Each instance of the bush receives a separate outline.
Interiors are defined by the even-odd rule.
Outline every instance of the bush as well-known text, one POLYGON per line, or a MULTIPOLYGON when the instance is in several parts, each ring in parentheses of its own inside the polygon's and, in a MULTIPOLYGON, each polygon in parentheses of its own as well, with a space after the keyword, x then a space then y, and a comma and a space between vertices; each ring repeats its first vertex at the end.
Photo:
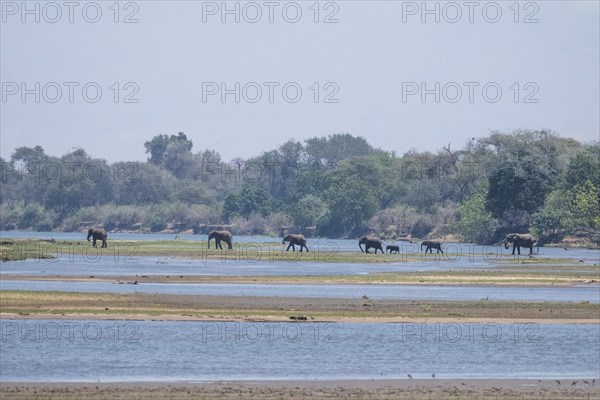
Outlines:
POLYGON ((457 221, 451 225, 451 230, 458 235, 466 242, 472 242, 480 244, 488 244, 493 242, 498 224, 496 220, 492 217, 491 213, 486 210, 485 205, 486 201, 485 196, 482 192, 478 192, 459 206, 457 211, 458 217, 457 221))

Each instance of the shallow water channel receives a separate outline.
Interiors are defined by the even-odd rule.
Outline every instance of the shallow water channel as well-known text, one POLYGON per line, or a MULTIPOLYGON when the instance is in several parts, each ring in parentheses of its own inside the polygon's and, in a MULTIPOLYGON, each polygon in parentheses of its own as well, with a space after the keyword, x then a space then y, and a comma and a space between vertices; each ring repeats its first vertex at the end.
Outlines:
POLYGON ((573 302, 587 301, 591 303, 600 303, 600 287, 596 286, 568 287, 461 286, 443 285, 342 284, 246 284, 224 283, 156 283, 120 284, 109 282, 34 281, 12 281, 0 280, 0 290, 54 291, 83 292, 171 294, 228 296, 264 296, 322 298, 356 298, 367 296, 372 299, 442 300, 456 300, 523 301, 573 302))

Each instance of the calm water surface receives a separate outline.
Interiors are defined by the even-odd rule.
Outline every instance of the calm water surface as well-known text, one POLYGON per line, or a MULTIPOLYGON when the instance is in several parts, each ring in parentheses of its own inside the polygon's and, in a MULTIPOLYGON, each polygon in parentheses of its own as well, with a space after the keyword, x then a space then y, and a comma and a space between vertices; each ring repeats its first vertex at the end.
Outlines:
POLYGON ((56 291, 79 292, 132 293, 237 296, 264 296, 322 298, 358 298, 365 295, 373 299, 447 300, 454 300, 527 301, 568 302, 581 302, 600 303, 600 286, 564 287, 517 287, 429 285, 399 285, 377 284, 352 285, 326 284, 243 284, 221 283, 141 283, 136 285, 107 282, 28 281, 14 281, 0 280, 0 290, 56 291))
POLYGON ((417 378, 429 378, 433 372, 440 378, 598 378, 600 371, 600 329, 597 325, 475 324, 428 324, 270 323, 135 321, 3 320, 1 320, 0 381, 164 381, 292 379, 355 379, 406 378, 408 373, 417 378))

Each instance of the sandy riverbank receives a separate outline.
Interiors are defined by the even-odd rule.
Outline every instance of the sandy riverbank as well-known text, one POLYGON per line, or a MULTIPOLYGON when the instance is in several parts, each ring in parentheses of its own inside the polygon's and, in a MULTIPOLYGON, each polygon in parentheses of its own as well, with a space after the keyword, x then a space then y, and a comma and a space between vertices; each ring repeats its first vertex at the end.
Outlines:
POLYGON ((418 400, 435 399, 567 399, 572 400, 598 398, 600 394, 599 380, 581 379, 543 380, 531 379, 457 379, 453 380, 435 379, 407 379, 398 380, 298 381, 223 381, 199 383, 183 382, 166 382, 96 383, 15 383, 5 382, 0 384, 0 394, 3 399, 62 399, 67 400, 84 398, 89 400, 110 399, 210 399, 218 398, 223 400, 238 399, 286 399, 290 398, 309 399, 414 399, 418 400))
POLYGON ((364 275, 287 275, 260 276, 210 275, 103 275, 96 276, 90 275, 10 274, 3 274, 1 281, 50 281, 73 282, 109 282, 117 284, 170 283, 223 283, 246 284, 335 284, 340 285, 349 284, 358 285, 362 284, 425 285, 480 286, 559 287, 571 287, 578 285, 600 286, 600 277, 592 273, 587 274, 562 272, 555 275, 540 272, 535 274, 531 272, 521 273, 498 271, 489 272, 475 271, 445 271, 432 273, 412 273, 408 272, 396 273, 387 273, 364 275))
POLYGON ((2 290, 0 294, 0 312, 2 317, 37 318, 133 319, 144 320, 148 319, 207 320, 288 320, 302 316, 312 322, 331 321, 405 322, 414 320, 443 321, 500 321, 509 323, 513 321, 564 323, 600 323, 600 304, 572 303, 488 301, 426 301, 389 299, 375 300, 368 298, 311 298, 256 296, 217 296, 131 293, 127 294, 12 291, 2 290))

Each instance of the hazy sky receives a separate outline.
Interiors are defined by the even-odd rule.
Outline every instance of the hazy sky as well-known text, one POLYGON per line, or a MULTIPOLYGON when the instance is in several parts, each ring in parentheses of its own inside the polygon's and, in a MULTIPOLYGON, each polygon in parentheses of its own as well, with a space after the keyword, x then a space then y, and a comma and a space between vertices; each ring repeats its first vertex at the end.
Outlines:
POLYGON ((599 139, 600 10, 598 1, 472 2, 426 2, 420 2, 383 1, 287 2, 280 1, 234 2, 223 2, 179 1, 153 1, 115 2, 29 2, 25 11, 21 1, 2 1, 1 48, 1 157, 8 159, 16 147, 41 145, 48 154, 60 156, 78 147, 108 162, 146 160, 143 143, 158 134, 175 134, 182 130, 194 142, 194 150, 215 149, 227 160, 237 157, 246 158, 274 148, 291 138, 298 140, 342 132, 365 137, 373 145, 402 154, 412 148, 436 150, 450 142, 455 149, 463 146, 469 138, 487 135, 492 130, 551 129, 564 136, 587 142, 599 139))

